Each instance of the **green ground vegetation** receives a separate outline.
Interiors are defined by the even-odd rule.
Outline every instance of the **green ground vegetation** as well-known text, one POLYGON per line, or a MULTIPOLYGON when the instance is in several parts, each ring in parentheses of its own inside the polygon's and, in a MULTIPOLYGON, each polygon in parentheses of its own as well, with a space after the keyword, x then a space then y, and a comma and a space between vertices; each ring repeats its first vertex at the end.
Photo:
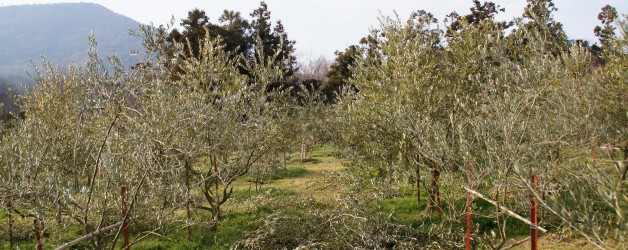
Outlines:
MULTIPOLYGON (((362 183, 350 183, 351 164, 346 158, 338 158, 338 150, 328 144, 314 147, 306 162, 301 162, 297 154, 291 154, 287 160, 287 168, 276 171, 274 178, 257 190, 244 178, 236 182, 233 195, 224 205, 223 216, 216 231, 210 228, 211 213, 196 211, 193 216, 196 222, 191 225, 193 240, 187 240, 187 231, 184 226, 185 212, 181 210, 175 212, 180 219, 164 231, 145 233, 150 227, 142 223, 141 218, 134 218, 131 224, 131 240, 142 238, 133 245, 133 249, 228 249, 237 246, 244 248, 269 248, 308 245, 325 248, 340 243, 341 238, 356 235, 328 235, 339 228, 338 223, 345 223, 354 232, 365 230, 365 226, 354 222, 381 223, 383 219, 389 227, 396 227, 414 231, 414 235, 404 235, 407 241, 429 245, 429 241, 438 239, 429 236, 430 225, 440 223, 437 213, 427 208, 429 192, 422 190, 421 206, 417 205, 414 187, 410 182, 402 183, 395 194, 387 194, 385 198, 378 198, 377 187, 362 183), (258 235, 270 226, 286 235, 258 235), (341 208, 347 203, 358 204, 351 209, 341 208), (351 202, 344 200, 349 196, 355 200, 351 202), (330 238, 316 238, 324 235, 330 238)), ((82 227, 52 221, 47 223, 43 238, 44 249, 53 249, 82 235, 82 227)), ((495 220, 486 216, 494 213, 495 207, 489 203, 477 198, 473 200, 473 228, 479 232, 489 232, 499 230, 495 220)), ((541 236, 541 245, 548 249, 557 249, 591 247, 585 240, 577 235, 568 236, 558 230, 541 236)), ((27 249, 35 247, 35 237, 32 227, 32 218, 14 218, 14 248, 27 249)), ((510 217, 508 231, 512 243, 529 235, 529 225, 510 217)), ((0 228, 7 228, 7 213, 3 211, 0 215, 0 228)), ((457 225, 460 233, 464 233, 464 217, 460 215, 457 225)), ((81 248, 90 246, 88 241, 76 247, 81 248)), ((526 218, 526 211, 522 210, 518 213, 526 218)), ((526 249, 525 244, 514 249, 526 249)), ((5 240, 2 247, 9 247, 5 240)), ((404 232, 399 228, 392 232, 404 232)), ((112 234, 105 237, 111 240, 112 234)))

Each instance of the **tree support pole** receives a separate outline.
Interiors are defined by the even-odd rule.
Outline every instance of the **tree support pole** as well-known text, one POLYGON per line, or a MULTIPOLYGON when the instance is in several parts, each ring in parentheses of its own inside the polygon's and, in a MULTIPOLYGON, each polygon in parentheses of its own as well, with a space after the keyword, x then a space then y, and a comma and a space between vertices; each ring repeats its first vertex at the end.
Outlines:
POLYGON ((421 201, 420 184, 421 179, 420 172, 420 166, 417 162, 416 170, 415 168, 416 175, 416 179, 417 197, 417 204, 420 208, 421 201))
POLYGON ((420 154, 416 152, 414 160, 415 166, 416 180, 415 178, 416 183, 417 193, 417 207, 420 207, 421 203, 421 195, 420 191, 421 181, 421 176, 420 172, 421 168, 421 161, 420 154))
POLYGON ((440 170, 438 166, 436 166, 434 174, 434 184, 435 182, 434 190, 436 198, 436 204, 438 211, 439 220, 442 220, 442 210, 441 203, 439 186, 439 182, 440 170))
POLYGON ((82 236, 57 248, 56 250, 62 250, 71 248, 71 247, 76 245, 81 242, 89 239, 101 234, 112 230, 122 225, 124 223, 121 221, 116 223, 115 223, 106 227, 102 228, 88 234, 82 236))
MULTIPOLYGON (((486 197, 480 193, 467 187, 463 186, 463 190, 464 189, 470 193, 496 206, 499 206, 500 210, 502 210, 511 216, 529 225, 533 225, 531 221, 523 217, 503 206, 498 204, 497 202, 486 197)), ((547 229, 537 225, 536 228, 542 232, 545 233, 547 232, 547 229)))
MULTIPOLYGON (((466 237, 465 244, 466 250, 470 250, 471 248, 471 236, 470 238, 471 230, 471 203, 472 199, 471 192, 469 192, 467 200, 467 207, 466 228, 466 237)), ((468 184, 466 184, 470 187, 471 186, 471 182, 472 166, 470 160, 467 160, 468 170, 468 184)))
POLYGON ((43 246, 41 242, 41 233, 39 227, 39 222, 37 218, 35 218, 33 222, 34 226, 34 228, 36 236, 37 246, 36 245, 37 250, 43 250, 43 246))
MULTIPOLYGON (((530 195, 531 209, 531 217, 530 232, 531 250, 538 250, 538 223, 537 204, 534 195, 530 195)), ((537 179, 536 175, 532 175, 531 178, 532 184, 534 191, 535 192, 536 192, 537 186, 537 179)))
MULTIPOLYGON (((216 209, 215 220, 216 226, 217 228, 217 224, 220 219, 220 200, 219 183, 220 179, 218 173, 218 163, 217 159, 214 159, 214 171, 216 175, 215 190, 216 188, 216 209)), ((261 190, 261 186, 260 184, 260 188, 261 190)))
POLYGON ((11 196, 10 191, 9 189, 9 194, 7 198, 7 207, 10 209, 7 209, 8 219, 9 243, 10 249, 13 249, 13 223, 12 204, 12 194, 11 196))
POLYGON ((127 187, 126 185, 121 188, 122 206, 123 226, 122 224, 123 231, 123 235, 124 249, 127 250, 129 249, 129 227, 127 218, 128 213, 127 204, 127 187))
POLYGON ((63 223, 62 219, 61 202, 61 196, 63 196, 63 191, 59 191, 57 188, 57 195, 56 199, 57 207, 56 219, 58 224, 62 224, 63 223))
POLYGON ((186 165, 186 214, 186 219, 187 237, 188 241, 191 241, 191 233, 192 235, 190 223, 191 218, 190 203, 190 198, 191 200, 190 194, 191 190, 190 189, 190 168, 189 164, 186 159, 185 163, 186 165))

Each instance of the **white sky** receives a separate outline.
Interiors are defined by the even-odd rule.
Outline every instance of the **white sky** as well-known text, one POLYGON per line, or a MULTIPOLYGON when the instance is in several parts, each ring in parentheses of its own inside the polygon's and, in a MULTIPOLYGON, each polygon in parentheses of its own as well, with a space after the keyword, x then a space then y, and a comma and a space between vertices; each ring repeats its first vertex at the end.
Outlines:
MULTIPOLYGON (((467 15, 472 4, 472 0, 326 0, 266 0, 273 20, 281 19, 290 39, 296 40, 297 56, 302 60, 322 55, 333 60, 335 50, 343 50, 350 45, 357 43, 360 38, 368 34, 369 28, 378 26, 378 16, 383 15, 390 16, 396 11, 404 20, 411 11, 423 9, 431 13, 442 22, 444 16, 453 11, 467 15)), ((100 4, 116 12, 143 23, 168 24, 174 15, 177 24, 194 8, 204 9, 211 21, 215 23, 224 9, 239 11, 243 17, 249 18, 248 14, 260 5, 258 0, 178 0, 172 1, 162 0, 5 0, 0 0, 0 6, 23 4, 35 4, 69 2, 91 2, 100 4)), ((621 13, 628 14, 628 0, 553 0, 558 10, 555 16, 556 20, 563 23, 566 32, 570 39, 585 39, 593 42, 597 41, 592 32, 593 28, 598 24, 597 15, 604 4, 611 4, 621 13)), ((493 2, 506 8, 506 12, 498 15, 498 19, 507 20, 521 16, 526 0, 494 0, 493 2)))

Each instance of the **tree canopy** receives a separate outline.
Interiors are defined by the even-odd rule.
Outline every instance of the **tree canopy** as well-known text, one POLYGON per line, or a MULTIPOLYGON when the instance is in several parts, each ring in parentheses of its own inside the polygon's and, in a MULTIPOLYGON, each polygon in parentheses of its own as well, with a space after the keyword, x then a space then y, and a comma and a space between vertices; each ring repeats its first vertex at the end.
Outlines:
MULTIPOLYGON (((188 12, 188 17, 181 21, 183 32, 173 29, 168 35, 171 40, 181 43, 189 50, 192 56, 198 56, 198 45, 206 38, 220 40, 224 50, 235 55, 243 55, 240 61, 235 63, 246 64, 254 61, 279 67, 283 70, 283 80, 292 77, 297 69, 296 64, 294 41, 289 39, 283 25, 279 19, 274 25, 271 19, 271 14, 266 3, 261 2, 259 7, 250 14, 251 20, 243 18, 239 12, 225 10, 216 23, 212 23, 210 19, 203 10, 195 9, 188 12), (274 58, 268 63, 267 58, 274 58)), ((251 75, 241 67, 241 73, 251 75)))

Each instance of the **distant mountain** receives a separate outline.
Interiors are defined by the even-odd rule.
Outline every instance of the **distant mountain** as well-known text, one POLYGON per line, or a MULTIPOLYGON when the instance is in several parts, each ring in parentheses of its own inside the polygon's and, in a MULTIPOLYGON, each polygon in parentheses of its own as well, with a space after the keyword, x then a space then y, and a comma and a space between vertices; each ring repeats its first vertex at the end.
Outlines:
POLYGON ((127 29, 137 29, 138 22, 119 14, 113 12, 98 4, 86 3, 63 3, 65 4, 21 5, 0 7, 0 71, 0 75, 6 79, 24 79, 26 71, 32 72, 31 59, 38 65, 41 61, 41 56, 44 55, 55 64, 67 65, 73 62, 80 63, 86 61, 89 44, 89 32, 94 32, 98 46, 99 55, 104 58, 109 55, 116 54, 122 58, 126 65, 132 65, 135 61, 130 55, 130 51, 140 49, 141 45, 139 38, 127 35, 127 29))
POLYGON ((19 109, 13 100, 13 95, 18 93, 14 90, 15 88, 13 87, 16 79, 7 79, 1 76, 0 77, 0 120, 5 119, 10 112, 15 112, 19 110, 19 109))
POLYGON ((96 38, 99 55, 104 59, 110 55, 118 54, 127 67, 135 64, 135 59, 130 56, 130 51, 141 49, 141 42, 139 38, 128 35, 127 29, 137 29, 139 23, 129 18, 113 12, 100 5, 89 3, 71 3, 67 4, 23 5, 0 7, 0 119, 4 119, 8 112, 14 112, 20 109, 12 101, 12 96, 23 92, 22 83, 33 84, 32 80, 26 72, 34 72, 31 60, 37 65, 41 65, 41 57, 44 56, 55 64, 61 65, 62 69, 71 63, 82 64, 87 58, 87 53, 89 46, 89 35, 92 31, 96 38))

